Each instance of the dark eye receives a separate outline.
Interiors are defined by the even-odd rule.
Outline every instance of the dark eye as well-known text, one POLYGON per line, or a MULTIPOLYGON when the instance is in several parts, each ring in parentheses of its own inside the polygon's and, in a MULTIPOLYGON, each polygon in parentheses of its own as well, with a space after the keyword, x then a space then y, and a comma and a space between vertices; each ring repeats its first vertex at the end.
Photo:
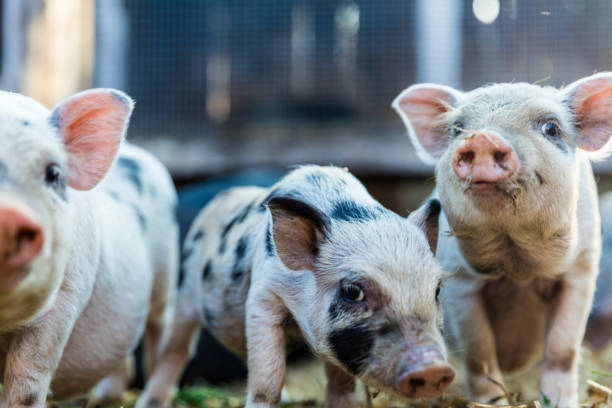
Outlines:
POLYGON ((541 128, 541 132, 546 136, 551 137, 555 137, 559 135, 560 131, 559 127, 557 123, 553 121, 548 121, 543 124, 541 128))
POLYGON ((350 303, 360 302, 365 299, 365 295, 362 289, 356 284, 351 283, 347 283, 342 286, 341 290, 342 298, 346 301, 350 303))
POLYGON ((436 302, 439 301, 439 297, 441 289, 442 284, 443 283, 439 282, 436 288, 435 294, 435 298, 436 302))
POLYGON ((461 121, 456 121, 452 126, 451 131, 452 129, 452 133, 456 136, 460 135, 464 130, 464 123, 461 121))
POLYGON ((45 183, 49 184, 53 184, 58 182, 61 176, 61 173, 59 165, 55 164, 50 164, 46 167, 45 174, 45 183))

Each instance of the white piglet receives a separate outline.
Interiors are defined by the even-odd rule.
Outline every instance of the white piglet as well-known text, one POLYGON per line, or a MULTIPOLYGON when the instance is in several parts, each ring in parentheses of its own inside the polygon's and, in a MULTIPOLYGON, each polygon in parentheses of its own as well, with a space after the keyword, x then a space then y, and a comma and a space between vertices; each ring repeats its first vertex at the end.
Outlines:
POLYGON ((460 344, 467 370, 469 393, 476 401, 506 403, 496 382, 502 382, 502 373, 517 373, 541 360, 540 388, 542 400, 560 407, 577 407, 579 352, 594 292, 601 249, 600 223, 596 187, 589 159, 592 155, 605 156, 612 129, 612 73, 601 73, 580 80, 560 90, 523 83, 489 85, 466 93, 444 86, 429 84, 414 85, 401 93, 393 103, 421 157, 436 165, 437 194, 442 204, 438 258, 447 271, 458 271, 444 292, 450 326, 460 344))
POLYGON ((162 165, 141 149, 122 143, 133 105, 132 100, 117 90, 97 89, 75 94, 50 111, 32 99, 17 94, 0 92, 0 220, 0 367, 4 374, 1 407, 44 407, 47 399, 59 400, 85 393, 106 376, 95 396, 99 399, 118 398, 128 379, 131 355, 145 329, 146 363, 150 371, 166 338, 173 313, 178 250, 178 229, 175 219, 176 194, 171 179, 162 165))

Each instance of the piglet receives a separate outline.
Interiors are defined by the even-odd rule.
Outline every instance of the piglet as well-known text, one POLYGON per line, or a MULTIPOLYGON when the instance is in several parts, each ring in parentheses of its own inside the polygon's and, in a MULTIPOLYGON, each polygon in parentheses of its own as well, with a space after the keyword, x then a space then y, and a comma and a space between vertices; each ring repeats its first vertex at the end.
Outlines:
POLYGON ((178 233, 173 210, 177 199, 170 176, 159 162, 139 148, 122 143, 133 105, 125 94, 111 89, 96 89, 77 94, 65 100, 50 111, 35 101, 19 94, 0 92, 0 234, 0 366, 3 373, 1 407, 44 407, 46 399, 60 400, 85 393, 102 380, 95 396, 100 401, 119 397, 129 379, 132 353, 145 329, 146 362, 150 370, 164 344, 173 314, 178 258, 178 233))
POLYGON ((601 249, 600 223, 596 187, 589 158, 605 156, 612 129, 612 73, 601 73, 577 81, 560 90, 525 83, 493 84, 467 92, 432 84, 417 84, 402 92, 393 103, 422 159, 436 165, 437 196, 442 204, 438 258, 448 272, 457 271, 444 293, 451 331, 459 342, 467 372, 469 395, 478 402, 506 404, 501 392, 502 373, 518 373, 541 360, 540 390, 543 401, 559 407, 577 407, 579 351, 593 297, 601 249))
POLYGON ((185 280, 180 290, 173 337, 137 407, 167 405, 169 392, 192 353, 200 328, 204 325, 220 343, 248 362, 247 407, 279 407, 285 372, 285 349, 303 341, 324 362, 327 376, 326 406, 335 408, 354 407, 352 392, 357 378, 374 387, 410 398, 439 396, 453 380, 454 372, 447 362, 445 348, 440 331, 442 319, 438 295, 443 273, 431 250, 436 246, 439 202, 433 199, 405 219, 381 206, 350 173, 335 167, 304 166, 290 173, 270 189, 255 187, 234 188, 221 193, 202 210, 190 228, 184 247, 185 280))

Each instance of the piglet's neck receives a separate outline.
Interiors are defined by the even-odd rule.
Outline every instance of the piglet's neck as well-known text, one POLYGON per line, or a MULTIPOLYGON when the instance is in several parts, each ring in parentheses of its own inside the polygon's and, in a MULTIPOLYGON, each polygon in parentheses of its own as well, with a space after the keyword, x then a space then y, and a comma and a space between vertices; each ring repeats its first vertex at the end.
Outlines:
POLYGON ((494 277, 505 276, 517 282, 528 282, 535 278, 553 278, 564 272, 574 257, 576 248, 576 231, 577 225, 575 217, 567 217, 564 222, 560 222, 544 227, 535 223, 514 226, 492 225, 468 226, 464 224, 455 229, 451 220, 452 236, 457 240, 463 256, 474 272, 485 277, 494 277))

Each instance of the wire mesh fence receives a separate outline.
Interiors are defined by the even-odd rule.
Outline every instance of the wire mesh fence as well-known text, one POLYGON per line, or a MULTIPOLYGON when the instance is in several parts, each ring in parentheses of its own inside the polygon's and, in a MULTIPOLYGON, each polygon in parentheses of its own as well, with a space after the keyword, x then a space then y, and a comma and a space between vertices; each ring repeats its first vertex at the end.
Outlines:
MULTIPOLYGON (((468 89, 490 82, 525 81, 559 86, 591 73, 612 68, 611 2, 604 0, 506 0, 386 0, 84 0, 95 5, 95 59, 90 80, 91 85, 121 87, 136 99, 137 106, 130 129, 130 138, 153 150, 178 174, 207 174, 235 168, 266 165, 285 165, 297 162, 335 163, 375 172, 414 174, 432 172, 419 163, 390 104, 399 91, 413 82, 432 81, 468 89)), ((20 91, 25 83, 50 83, 25 77, 6 82, 15 72, 43 75, 27 68, 29 54, 37 50, 28 39, 40 18, 58 0, 3 0, 3 81, 20 91)))

